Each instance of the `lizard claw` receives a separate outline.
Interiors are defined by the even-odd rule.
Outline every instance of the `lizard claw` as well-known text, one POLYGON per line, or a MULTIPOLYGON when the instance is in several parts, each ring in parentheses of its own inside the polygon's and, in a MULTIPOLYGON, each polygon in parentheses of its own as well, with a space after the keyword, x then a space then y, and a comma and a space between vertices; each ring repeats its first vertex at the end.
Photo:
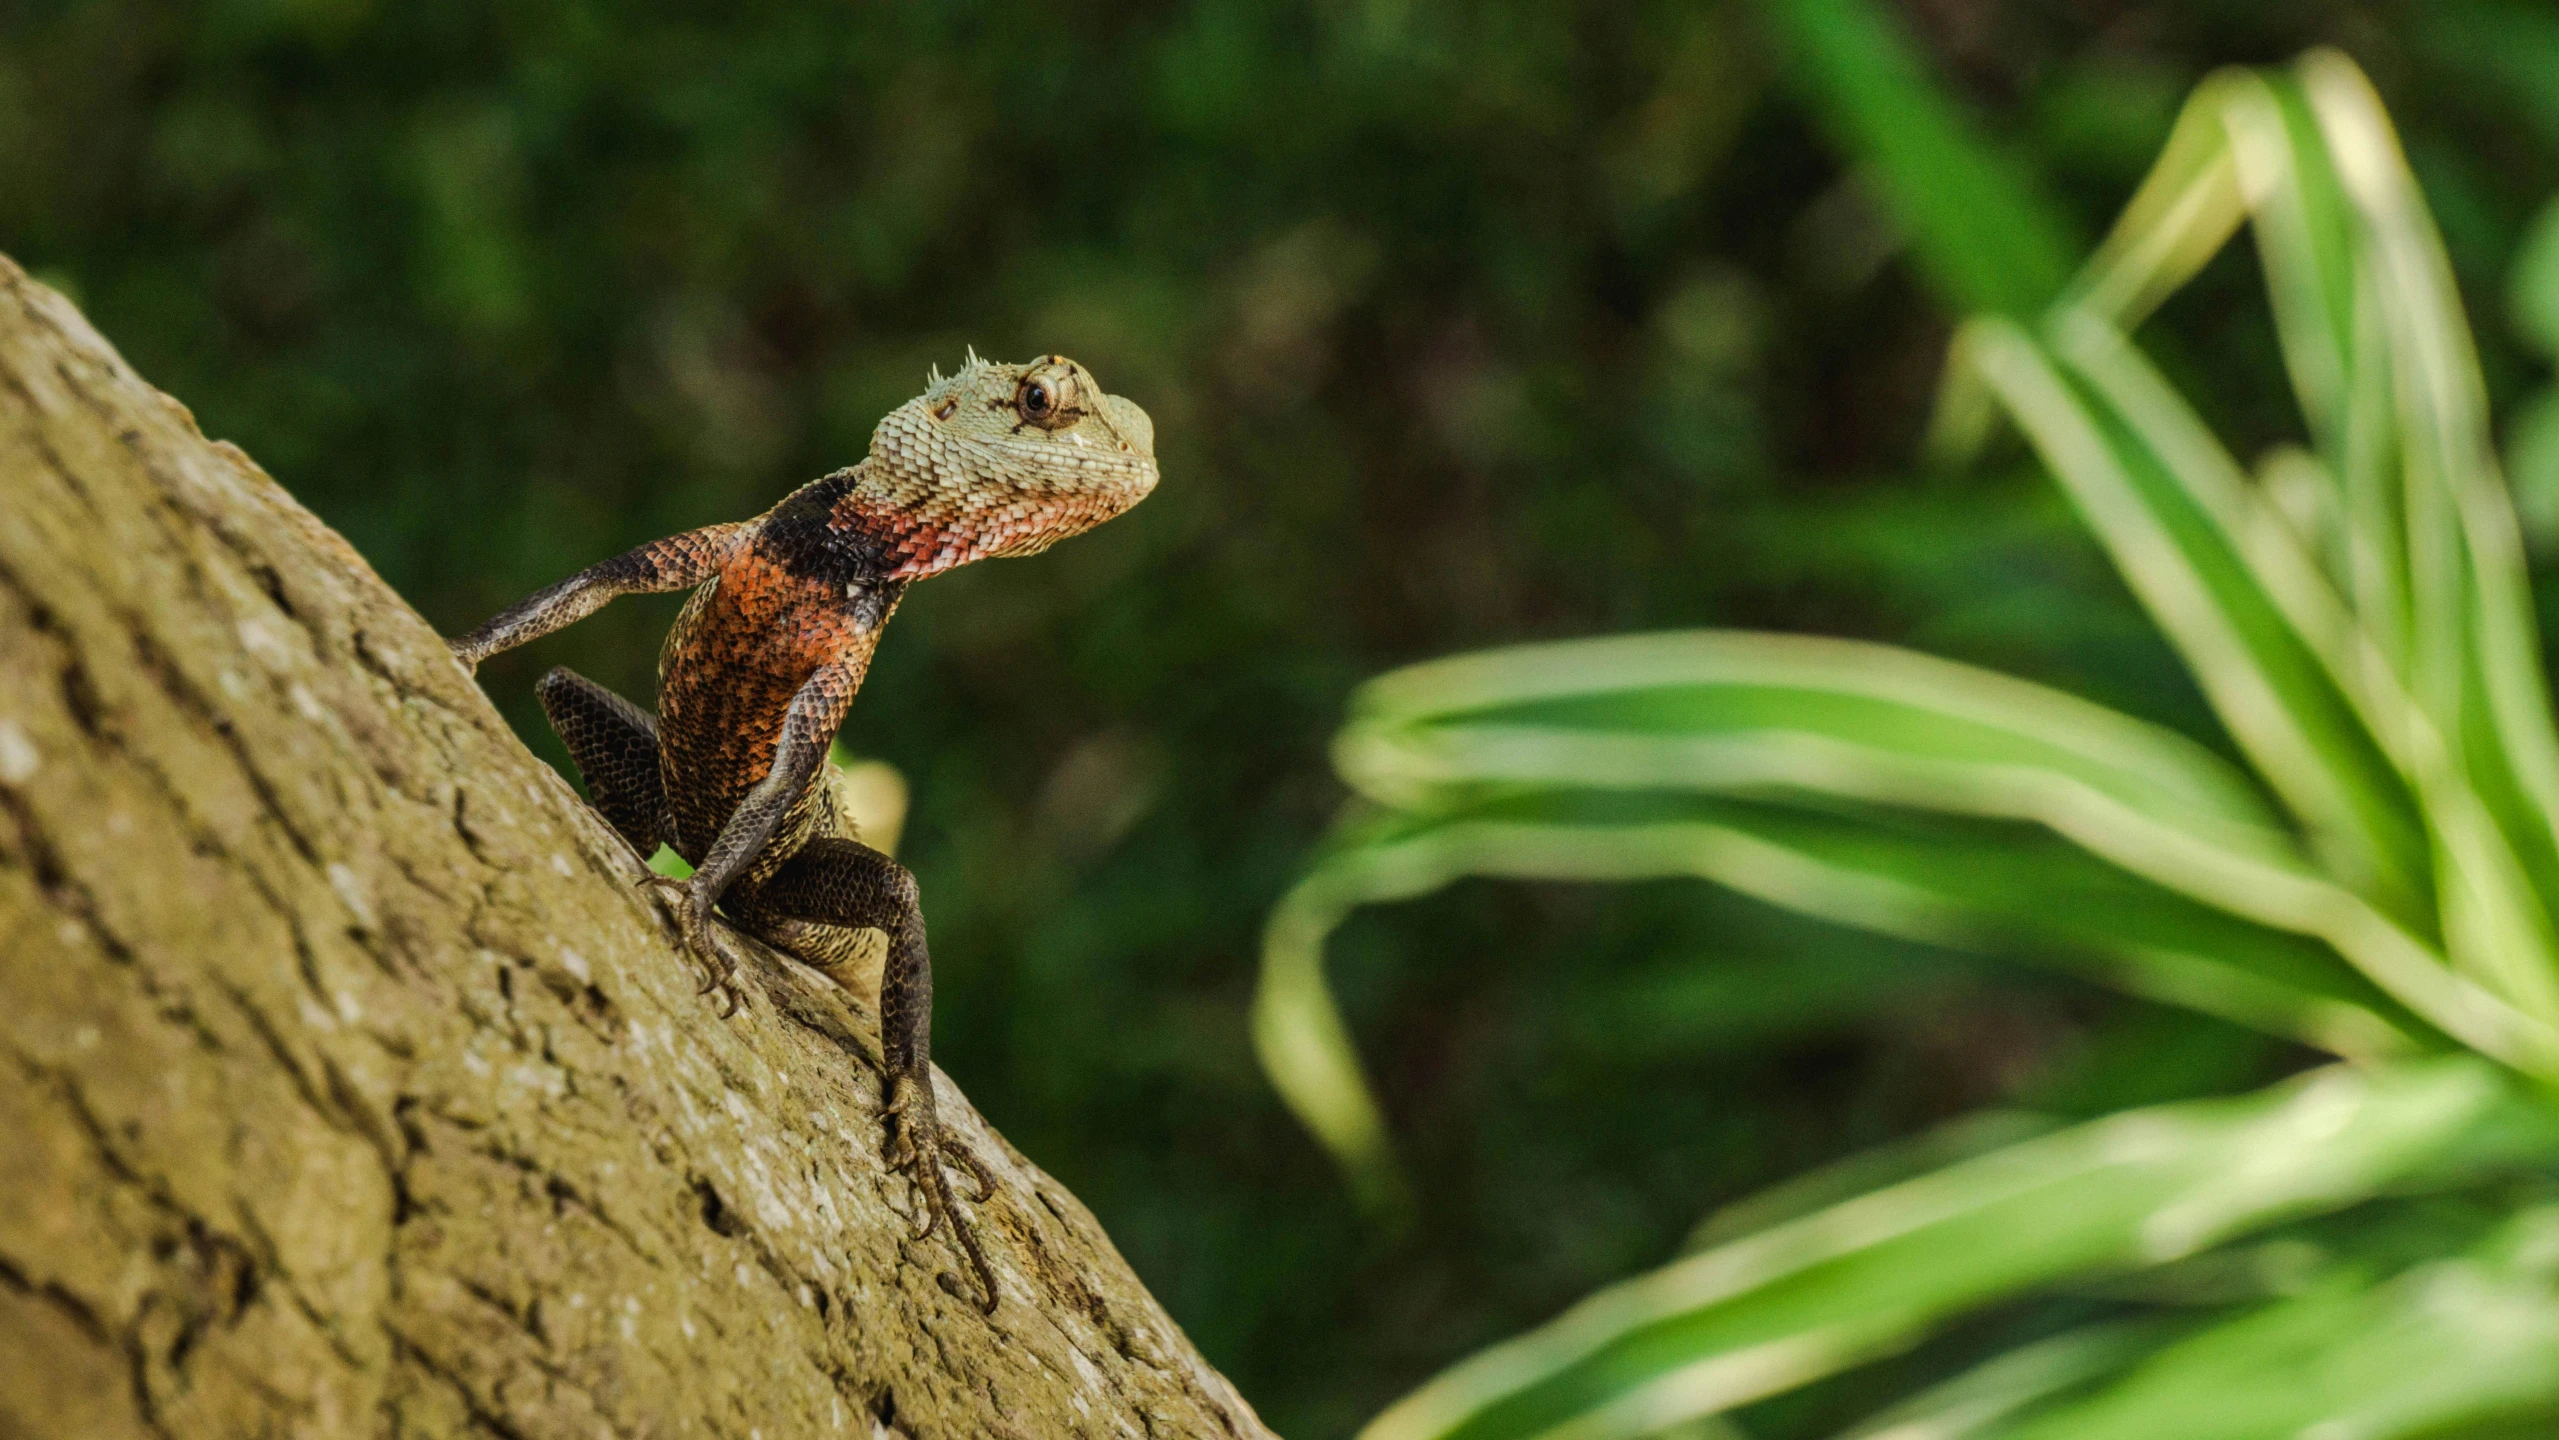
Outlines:
POLYGON ((680 947, 702 972, 697 994, 718 994, 722 1018, 734 1017, 744 1001, 734 982, 737 964, 720 940, 716 923, 710 917, 709 908, 691 882, 652 872, 639 881, 637 886, 664 901, 677 930, 680 947))
POLYGON ((978 1284, 974 1296, 964 1291, 955 1275, 937 1274, 937 1283, 948 1294, 968 1301, 990 1315, 996 1308, 998 1293, 995 1277, 971 1225, 957 1209, 944 1168, 946 1164, 968 1173, 976 1191, 970 1203, 980 1203, 993 1196, 993 1179, 980 1160, 939 1124, 926 1083, 900 1076, 892 1080, 882 1111, 890 1130, 884 1157, 891 1168, 907 1175, 921 1203, 922 1217, 911 1237, 921 1242, 945 1222, 969 1261, 978 1284))
POLYGON ((971 1204, 980 1204, 991 1198, 995 1191, 994 1181, 981 1160, 963 1143, 945 1132, 941 1151, 943 1158, 968 1175, 974 1192, 965 1196, 971 1204))

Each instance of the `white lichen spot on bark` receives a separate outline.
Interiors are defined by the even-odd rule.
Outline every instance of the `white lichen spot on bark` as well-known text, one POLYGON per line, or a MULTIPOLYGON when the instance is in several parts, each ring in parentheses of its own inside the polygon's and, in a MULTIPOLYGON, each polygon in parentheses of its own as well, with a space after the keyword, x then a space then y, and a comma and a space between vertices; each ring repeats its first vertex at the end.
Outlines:
POLYGON ((362 927, 368 931, 378 929, 379 923, 372 899, 362 878, 353 868, 340 860, 326 865, 326 875, 332 887, 362 927))
POLYGON ((240 620, 236 627, 242 650, 272 671, 281 672, 291 668, 297 659, 283 627, 262 616, 250 616, 240 620))
POLYGON ((0 782, 15 786, 23 785, 34 777, 41 766, 41 755, 22 727, 14 721, 0 720, 0 782))

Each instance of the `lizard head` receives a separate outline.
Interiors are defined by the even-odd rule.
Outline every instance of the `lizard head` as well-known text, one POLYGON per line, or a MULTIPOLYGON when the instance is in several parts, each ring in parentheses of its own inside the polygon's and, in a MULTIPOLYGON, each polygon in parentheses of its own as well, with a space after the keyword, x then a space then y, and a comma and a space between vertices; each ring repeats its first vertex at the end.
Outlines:
POLYGON ((1059 355, 1020 366, 980 361, 972 354, 967 365, 947 379, 936 374, 924 394, 893 411, 876 428, 861 478, 836 506, 835 524, 859 529, 888 545, 892 579, 920 578, 978 558, 1026 556, 1115 516, 1143 499, 1158 481, 1151 420, 1136 404, 1104 392, 1089 370, 1059 355))

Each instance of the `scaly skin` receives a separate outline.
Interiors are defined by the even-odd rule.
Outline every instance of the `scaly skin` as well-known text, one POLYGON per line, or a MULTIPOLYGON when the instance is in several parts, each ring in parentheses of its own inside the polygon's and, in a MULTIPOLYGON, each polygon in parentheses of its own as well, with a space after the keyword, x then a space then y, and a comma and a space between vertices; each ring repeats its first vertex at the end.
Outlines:
POLYGON ((649 878, 726 1015, 735 1011, 734 967, 711 919, 715 904, 737 928, 823 968, 845 963, 866 927, 890 936, 880 1001, 890 1160, 913 1177, 925 1211, 918 1239, 945 1222, 977 1275, 976 1303, 992 1312, 997 1283, 972 1228, 953 1203, 944 1163, 969 1172, 983 1201, 993 1188, 983 1166, 939 1126, 930 1079, 931 968, 914 877, 852 834, 824 758, 907 584, 979 558, 1026 556, 1125 511, 1157 483, 1151 422, 1135 404, 1103 393, 1088 371, 1056 355, 1022 367, 970 359, 966 367, 883 419, 862 463, 807 484, 758 519, 714 526, 650 543, 538 592, 449 644, 466 667, 589 615, 619 594, 694 589, 662 651, 657 716, 562 668, 538 686, 547 717, 571 750, 599 811, 646 857, 664 842, 696 867, 690 879, 649 878))

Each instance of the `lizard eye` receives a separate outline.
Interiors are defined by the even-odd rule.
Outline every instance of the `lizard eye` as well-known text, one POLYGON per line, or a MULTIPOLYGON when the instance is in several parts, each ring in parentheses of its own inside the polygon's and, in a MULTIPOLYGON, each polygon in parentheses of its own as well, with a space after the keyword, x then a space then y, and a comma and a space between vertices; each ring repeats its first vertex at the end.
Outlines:
POLYGON ((1074 370, 1070 367, 1043 365, 1024 376, 1017 388, 1013 406, 1024 423, 1051 430, 1060 428, 1084 414, 1079 405, 1080 390, 1074 370))

